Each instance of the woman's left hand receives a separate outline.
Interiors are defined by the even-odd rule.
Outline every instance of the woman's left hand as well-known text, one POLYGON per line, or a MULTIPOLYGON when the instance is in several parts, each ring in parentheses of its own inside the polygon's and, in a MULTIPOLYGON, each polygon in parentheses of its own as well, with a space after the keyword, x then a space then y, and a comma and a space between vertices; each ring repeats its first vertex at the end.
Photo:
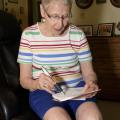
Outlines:
MULTIPOLYGON (((99 88, 96 81, 89 80, 91 81, 87 81, 83 89, 84 94, 85 93, 88 93, 93 91, 97 91, 99 88)), ((90 98, 96 95, 98 93, 96 92, 92 93, 91 93, 84 96, 86 98, 90 98)))

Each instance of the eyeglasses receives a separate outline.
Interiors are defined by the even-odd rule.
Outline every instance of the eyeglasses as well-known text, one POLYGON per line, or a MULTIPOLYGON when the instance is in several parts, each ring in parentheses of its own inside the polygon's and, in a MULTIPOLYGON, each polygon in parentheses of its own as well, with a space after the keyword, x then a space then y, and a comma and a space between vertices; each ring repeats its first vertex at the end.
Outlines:
POLYGON ((47 15, 50 19, 54 21, 58 21, 62 19, 63 20, 67 20, 71 17, 68 15, 64 16, 52 15, 47 14, 47 15))
POLYGON ((63 20, 70 20, 68 19, 73 16, 72 15, 71 13, 67 15, 63 16, 65 15, 61 16, 55 15, 49 15, 47 11, 44 9, 44 10, 49 18, 50 19, 53 21, 58 21, 62 19, 63 20))

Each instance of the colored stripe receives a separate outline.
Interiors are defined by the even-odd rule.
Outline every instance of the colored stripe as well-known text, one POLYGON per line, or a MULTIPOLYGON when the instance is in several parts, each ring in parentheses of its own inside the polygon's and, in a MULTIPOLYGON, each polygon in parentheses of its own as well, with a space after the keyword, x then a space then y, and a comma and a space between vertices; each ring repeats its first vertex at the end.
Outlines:
POLYGON ((70 27, 67 34, 65 36, 57 37, 46 37, 40 32, 39 27, 36 23, 35 25, 29 27, 24 30, 21 37, 20 50, 19 48, 18 60, 16 60, 20 63, 26 63, 24 64, 30 63, 31 65, 31 62, 33 67, 32 70, 33 74, 33 78, 37 78, 42 72, 40 68, 41 68, 41 65, 46 67, 49 72, 56 77, 56 81, 57 81, 61 84, 68 84, 72 86, 73 84, 73 86, 77 84, 81 81, 82 81, 80 70, 80 64, 79 62, 91 61, 92 59, 91 54, 87 40, 84 34, 81 30, 74 26, 70 26, 70 27), (61 67, 63 68, 58 68, 61 67))

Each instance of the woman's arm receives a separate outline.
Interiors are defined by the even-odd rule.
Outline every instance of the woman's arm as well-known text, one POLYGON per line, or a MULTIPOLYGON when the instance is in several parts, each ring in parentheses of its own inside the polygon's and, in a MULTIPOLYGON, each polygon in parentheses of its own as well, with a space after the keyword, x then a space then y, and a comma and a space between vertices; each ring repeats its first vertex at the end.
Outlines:
POLYGON ((32 75, 32 64, 20 64, 20 83, 23 88, 31 90, 35 90, 39 88, 38 85, 38 80, 33 80, 32 75))
MULTIPOLYGON (((88 61, 86 62, 81 62, 81 69, 83 78, 86 84, 85 83, 84 91, 86 92, 90 92, 96 90, 98 90, 97 79, 96 73, 94 71, 92 64, 92 62, 88 61)), ((87 97, 91 97, 95 96, 97 92, 96 93, 85 96, 87 97)))
POLYGON ((51 78, 43 73, 38 76, 40 77, 36 79, 34 80, 33 81, 32 72, 32 65, 30 64, 20 64, 20 83, 23 88, 28 89, 31 91, 38 89, 46 90, 47 92, 51 93, 51 89, 52 89, 55 83, 51 78))
POLYGON ((93 66, 91 61, 84 61, 86 62, 81 62, 80 64, 83 78, 85 81, 85 82, 92 81, 96 82, 97 81, 97 77, 95 72, 94 71, 93 66))

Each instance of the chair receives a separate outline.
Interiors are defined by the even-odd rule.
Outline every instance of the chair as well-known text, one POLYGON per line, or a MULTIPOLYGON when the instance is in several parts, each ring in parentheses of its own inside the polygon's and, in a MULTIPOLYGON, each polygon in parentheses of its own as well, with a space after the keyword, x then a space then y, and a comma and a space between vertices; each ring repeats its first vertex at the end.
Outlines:
POLYGON ((38 120, 37 116, 34 113, 29 107, 28 95, 28 91, 22 88, 19 83, 19 66, 17 62, 17 57, 19 46, 21 34, 21 29, 15 17, 3 11, 0 11, 0 120, 38 120))

